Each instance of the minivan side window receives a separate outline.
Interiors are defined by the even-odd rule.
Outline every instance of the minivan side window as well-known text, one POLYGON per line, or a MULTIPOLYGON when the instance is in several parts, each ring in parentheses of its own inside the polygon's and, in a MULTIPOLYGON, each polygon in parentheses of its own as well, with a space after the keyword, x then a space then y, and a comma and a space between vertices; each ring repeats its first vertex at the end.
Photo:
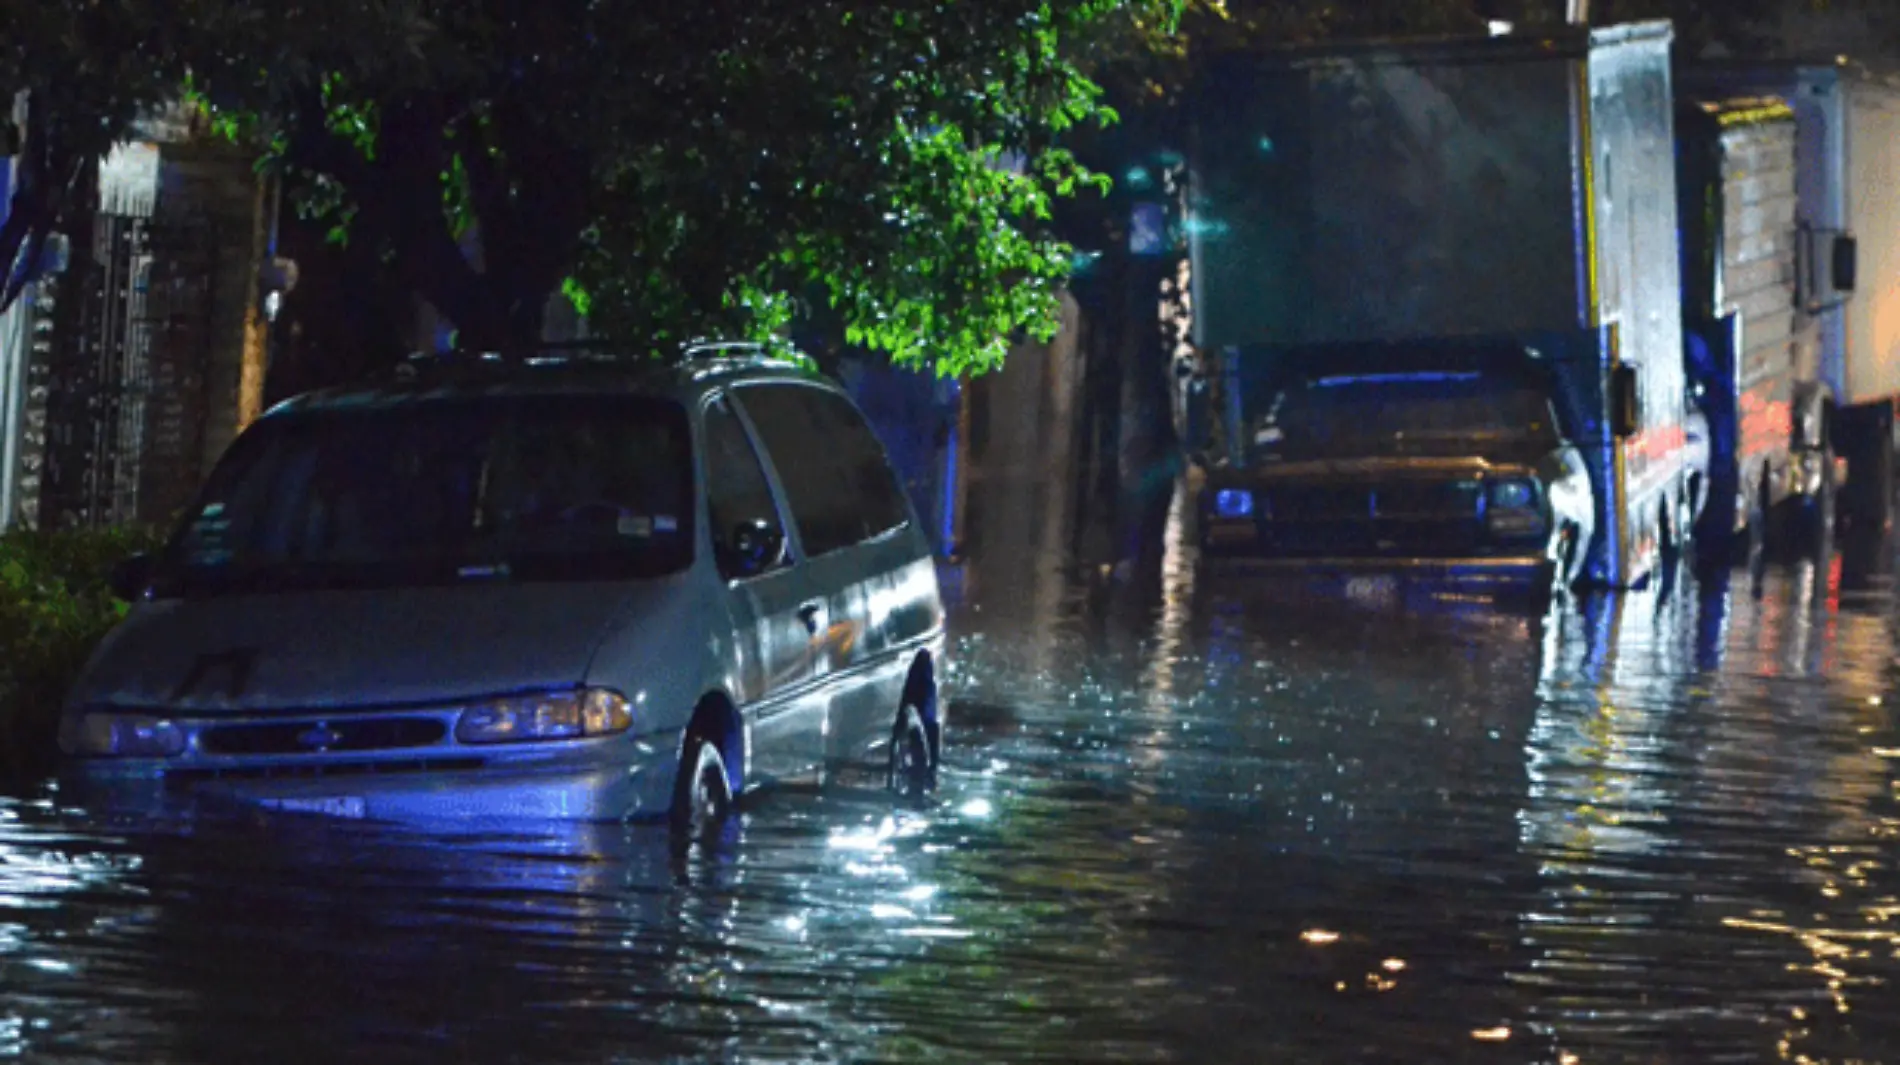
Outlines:
POLYGON ((706 408, 704 419, 704 441, 709 515, 713 542, 720 543, 733 536, 735 530, 748 523, 762 522, 782 539, 784 528, 759 458, 744 427, 726 399, 720 398, 706 408))
POLYGON ((906 499, 889 466, 882 444, 854 406, 841 396, 824 389, 800 385, 751 385, 735 390, 780 475, 806 556, 822 555, 892 531, 909 520, 906 499))

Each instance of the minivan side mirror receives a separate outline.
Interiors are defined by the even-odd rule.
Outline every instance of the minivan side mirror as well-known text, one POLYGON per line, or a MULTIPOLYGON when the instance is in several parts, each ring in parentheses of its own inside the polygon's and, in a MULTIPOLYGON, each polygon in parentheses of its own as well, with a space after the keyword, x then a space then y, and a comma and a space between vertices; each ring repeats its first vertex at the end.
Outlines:
POLYGON ((735 579, 748 578, 769 571, 783 559, 786 544, 783 531, 768 521, 757 519, 740 523, 734 528, 725 542, 721 564, 728 577, 735 579))
POLYGON ((154 556, 140 552, 115 564, 109 575, 108 586, 113 595, 122 600, 129 602, 143 598, 149 588, 155 566, 154 556))
POLYGON ((1611 430, 1614 437, 1624 439, 1635 435, 1641 425, 1636 367, 1626 364, 1619 364, 1612 370, 1609 395, 1610 407, 1611 430))
POLYGON ((1857 239, 1851 235, 1843 234, 1835 237, 1832 247, 1831 272, 1832 288, 1838 292, 1852 292, 1856 288, 1858 259, 1857 252, 1857 239))

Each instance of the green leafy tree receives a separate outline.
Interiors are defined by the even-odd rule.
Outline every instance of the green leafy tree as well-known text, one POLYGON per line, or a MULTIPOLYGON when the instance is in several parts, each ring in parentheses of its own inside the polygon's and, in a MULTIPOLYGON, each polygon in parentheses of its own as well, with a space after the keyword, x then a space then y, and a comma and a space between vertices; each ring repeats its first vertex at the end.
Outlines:
POLYGON ((23 233, 44 233, 71 198, 77 175, 140 112, 186 85, 224 133, 251 140, 295 182, 303 210, 334 225, 337 239, 370 244, 398 279, 450 317, 471 347, 531 342, 550 294, 565 290, 609 335, 665 341, 703 333, 772 333, 808 304, 852 341, 907 363, 960 372, 996 366, 1010 334, 1049 332, 1068 250, 1046 234, 1051 201, 1096 180, 1057 143, 1064 131, 1111 118, 1073 51, 1090 25, 1132 7, 1164 26, 1178 0, 763 0, 661 6, 623 0, 366 0, 269 6, 237 0, 97 0, 44 14, 7 4, 0 81, 31 89, 62 136, 45 136, 35 197, 0 248, 8 262, 23 233))

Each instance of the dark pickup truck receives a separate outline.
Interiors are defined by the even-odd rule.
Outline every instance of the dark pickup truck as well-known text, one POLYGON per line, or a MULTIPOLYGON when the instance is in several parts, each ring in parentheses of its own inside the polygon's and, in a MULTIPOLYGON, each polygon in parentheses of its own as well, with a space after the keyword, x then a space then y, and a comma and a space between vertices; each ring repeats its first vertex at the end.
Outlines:
POLYGON ((1201 498, 1201 541, 1207 560, 1315 570, 1405 572, 1464 585, 1552 588, 1573 582, 1594 526, 1596 509, 1586 462, 1560 429, 1549 373, 1532 351, 1508 344, 1451 348, 1371 344, 1290 352, 1278 371, 1253 363, 1261 377, 1242 390, 1253 399, 1235 420, 1242 428, 1243 461, 1209 468, 1201 498))

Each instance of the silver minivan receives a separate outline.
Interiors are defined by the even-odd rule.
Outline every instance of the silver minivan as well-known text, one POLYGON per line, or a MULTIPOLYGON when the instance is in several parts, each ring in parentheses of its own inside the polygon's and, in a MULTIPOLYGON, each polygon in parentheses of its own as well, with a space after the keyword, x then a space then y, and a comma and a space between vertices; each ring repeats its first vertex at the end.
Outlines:
POLYGON ((672 362, 565 357, 414 365, 393 381, 314 394, 280 404, 237 438, 164 550, 123 564, 113 579, 133 608, 96 651, 67 702, 60 732, 73 786, 106 800, 234 799, 286 809, 381 821, 670 818, 687 831, 716 825, 736 796, 768 781, 810 776, 838 763, 882 764, 892 788, 914 794, 934 787, 942 744, 944 619, 929 542, 872 429, 842 390, 791 362, 727 347, 672 362))

